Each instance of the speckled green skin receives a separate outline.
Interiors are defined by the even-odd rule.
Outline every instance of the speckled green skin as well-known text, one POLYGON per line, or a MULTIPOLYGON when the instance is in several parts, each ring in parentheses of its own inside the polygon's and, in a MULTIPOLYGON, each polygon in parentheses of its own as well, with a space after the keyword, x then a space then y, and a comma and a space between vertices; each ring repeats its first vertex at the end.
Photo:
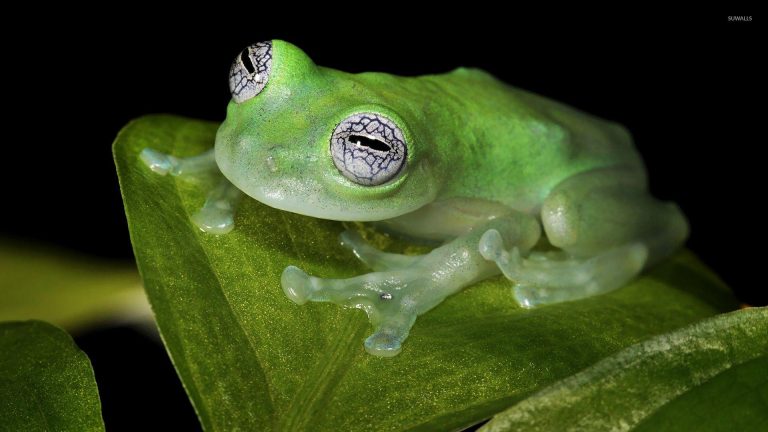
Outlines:
MULTIPOLYGON (((457 69, 447 74, 416 77, 400 77, 379 73, 350 74, 316 66, 304 52, 289 43, 276 40, 271 43, 271 65, 265 85, 260 71, 246 71, 244 60, 261 67, 266 43, 247 48, 234 63, 233 98, 216 138, 215 161, 213 152, 182 160, 145 149, 141 157, 157 173, 179 175, 219 169, 223 176, 194 220, 202 230, 221 235, 233 229, 235 204, 240 191, 275 208, 321 218, 354 221, 371 221, 411 238, 443 243, 422 257, 387 254, 370 247, 355 232, 342 233, 341 242, 376 272, 341 280, 315 278, 290 265, 280 280, 285 293, 293 302, 328 301, 365 310, 376 331, 364 342, 368 353, 381 356, 396 356, 418 316, 430 310, 448 296, 476 282, 501 273, 514 282, 514 296, 523 307, 580 299, 619 288, 649 265, 668 255, 685 240, 689 227, 675 204, 659 202, 648 194, 645 169, 624 128, 553 101, 510 87, 478 69, 457 69), (408 154, 404 165, 382 184, 358 184, 334 162, 334 132, 357 114, 383 117, 400 129, 408 154), (263 85, 258 91, 239 92, 237 84, 244 75, 263 85)), ((370 152, 357 138, 345 137, 344 150, 370 152)))
POLYGON ((481 70, 460 68, 446 74, 415 77, 402 77, 381 73, 353 74, 316 66, 306 54, 291 44, 275 40, 273 44, 273 67, 267 87, 258 96, 239 104, 230 101, 226 118, 217 135, 216 159, 222 171, 241 190, 275 207, 337 220, 382 220, 412 211, 430 202, 455 197, 484 198, 526 211, 537 208, 555 185, 576 173, 597 167, 623 164, 641 168, 642 164, 626 131, 620 126, 578 111, 564 105, 509 86, 481 70), (409 146, 409 156, 403 174, 394 181, 379 187, 360 186, 341 175, 328 156, 329 138, 335 126, 350 113, 373 110, 396 120, 405 133, 409 146), (271 155, 280 171, 276 177, 266 166, 265 160, 271 155), (276 191, 280 191, 280 199, 269 199, 276 191))

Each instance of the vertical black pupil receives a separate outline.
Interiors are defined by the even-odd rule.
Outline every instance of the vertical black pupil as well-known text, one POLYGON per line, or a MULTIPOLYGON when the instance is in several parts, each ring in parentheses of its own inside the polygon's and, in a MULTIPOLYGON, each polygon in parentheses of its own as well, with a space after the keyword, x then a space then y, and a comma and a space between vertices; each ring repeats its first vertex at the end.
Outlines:
POLYGON ((256 70, 255 66, 251 60, 249 53, 249 49, 246 49, 241 52, 240 57, 241 61, 250 74, 253 74, 256 70))

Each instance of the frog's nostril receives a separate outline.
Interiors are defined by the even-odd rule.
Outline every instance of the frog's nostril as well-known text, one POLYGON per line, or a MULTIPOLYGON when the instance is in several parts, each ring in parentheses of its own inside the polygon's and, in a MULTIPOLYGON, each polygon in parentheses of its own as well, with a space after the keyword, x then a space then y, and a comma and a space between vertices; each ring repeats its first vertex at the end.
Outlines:
POLYGON ((284 150, 284 146, 277 144, 267 147, 262 155, 264 159, 263 160, 264 165, 269 172, 275 173, 279 170, 281 161, 283 160, 282 153, 284 150))
POLYGON ((278 169, 277 163, 274 157, 270 155, 266 157, 265 162, 266 166, 269 171, 273 173, 277 171, 278 169))

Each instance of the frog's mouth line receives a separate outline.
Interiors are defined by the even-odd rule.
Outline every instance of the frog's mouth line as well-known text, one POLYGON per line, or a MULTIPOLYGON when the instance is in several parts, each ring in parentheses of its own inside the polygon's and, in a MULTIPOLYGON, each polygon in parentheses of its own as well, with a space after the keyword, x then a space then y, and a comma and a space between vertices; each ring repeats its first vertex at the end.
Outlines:
POLYGON ((358 204, 352 203, 353 199, 343 199, 336 196, 329 196, 328 189, 316 181, 302 182, 296 179, 275 180, 257 187, 245 187, 237 182, 232 183, 252 198, 270 207, 284 211, 322 219, 340 221, 377 221, 391 218, 402 215, 404 212, 395 205, 386 204, 379 200, 365 200, 358 204))

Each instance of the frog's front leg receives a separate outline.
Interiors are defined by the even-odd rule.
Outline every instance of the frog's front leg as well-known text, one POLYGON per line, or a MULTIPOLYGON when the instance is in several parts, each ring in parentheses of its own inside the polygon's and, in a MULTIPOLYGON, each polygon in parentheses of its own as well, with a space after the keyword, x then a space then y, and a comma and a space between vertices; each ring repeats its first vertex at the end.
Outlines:
POLYGON ((369 267, 376 271, 392 270, 409 267, 417 262, 421 258, 418 256, 411 256, 400 254, 383 252, 373 247, 364 240, 360 234, 352 230, 347 230, 340 235, 340 241, 341 245, 351 250, 357 258, 369 267))
POLYGON ((214 234, 225 234, 231 231, 234 227, 234 217, 236 205, 243 193, 222 175, 217 185, 208 194, 203 207, 190 217, 193 223, 204 232, 214 234))
POLYGON ((506 243, 515 245, 525 252, 535 245, 540 235, 540 225, 532 216, 520 213, 514 213, 496 219, 424 255, 413 257, 380 252, 365 244, 358 235, 348 232, 342 235, 342 242, 353 250, 358 257, 379 271, 347 279, 326 279, 310 276, 296 267, 291 266, 285 269, 281 280, 284 291, 290 299, 299 304, 309 301, 331 302, 362 309, 367 313, 375 331, 365 342, 365 349, 372 354, 382 356, 393 356, 400 352, 402 343, 406 338, 418 315, 423 314, 437 305, 450 295, 478 281, 499 273, 498 267, 484 258, 479 252, 478 246, 480 238, 488 229, 493 229, 500 233, 506 243))
POLYGON ((226 234, 234 228, 234 209, 242 194, 239 189, 226 179, 219 170, 215 160, 214 149, 208 151, 199 155, 186 158, 180 158, 159 152, 150 148, 146 148, 140 153, 140 158, 151 170, 160 175, 168 174, 184 179, 195 179, 204 177, 216 179, 216 186, 208 193, 205 203, 201 209, 191 216, 192 222, 203 231, 212 234, 226 234))
POLYGON ((140 154, 140 159, 154 172, 163 176, 167 174, 183 178, 218 172, 218 168, 215 159, 214 149, 205 152, 195 156, 184 158, 179 158, 168 154, 162 153, 150 148, 144 148, 140 154))

